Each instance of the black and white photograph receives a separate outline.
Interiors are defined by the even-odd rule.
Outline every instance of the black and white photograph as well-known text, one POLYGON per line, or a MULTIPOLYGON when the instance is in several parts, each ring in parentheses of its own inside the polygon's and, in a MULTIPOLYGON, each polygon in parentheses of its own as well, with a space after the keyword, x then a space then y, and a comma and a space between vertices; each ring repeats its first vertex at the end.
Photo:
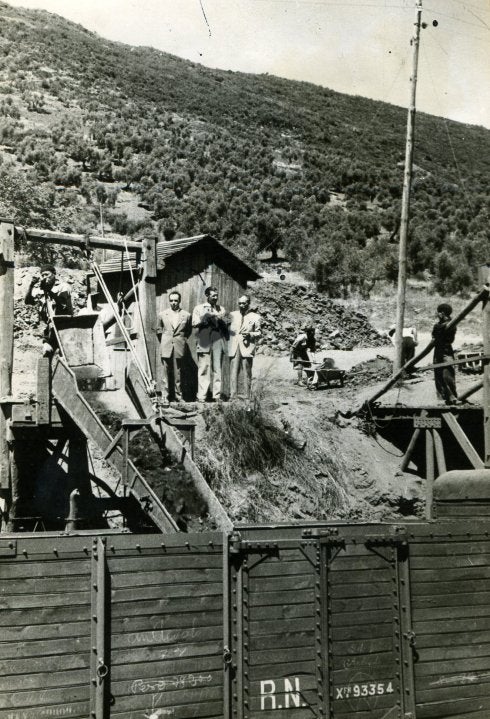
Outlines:
POLYGON ((0 0, 0 719, 490 719, 490 0, 0 0))

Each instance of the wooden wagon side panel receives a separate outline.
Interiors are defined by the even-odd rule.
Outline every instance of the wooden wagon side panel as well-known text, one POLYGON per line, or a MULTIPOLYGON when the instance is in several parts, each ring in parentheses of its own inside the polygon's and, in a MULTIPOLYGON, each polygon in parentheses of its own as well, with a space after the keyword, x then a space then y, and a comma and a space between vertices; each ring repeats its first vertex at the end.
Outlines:
POLYGON ((416 641, 416 654, 415 671, 417 719, 467 719, 481 719, 490 716, 490 541, 483 531, 475 530, 474 523, 465 527, 447 524, 448 533, 421 538, 411 544, 412 623, 416 641))
POLYGON ((41 719, 51 717, 86 719, 90 712, 91 603, 90 590, 91 566, 91 540, 66 543, 61 537, 41 537, 37 534, 36 538, 0 539, 0 719, 41 719))
POLYGON ((308 719, 318 715, 319 688, 322 682, 316 651, 320 648, 320 627, 317 613, 321 594, 316 583, 318 577, 317 556, 313 556, 313 563, 304 552, 300 542, 279 542, 265 545, 258 543, 244 548, 235 560, 232 576, 233 625, 232 630, 235 639, 233 657, 236 670, 234 715, 246 719, 268 719, 285 714, 291 719, 308 719))
POLYGON ((111 636, 109 653, 110 667, 111 719, 121 719, 170 716, 174 719, 223 719, 223 567, 221 537, 210 543, 209 535, 165 537, 165 543, 156 537, 140 537, 135 535, 108 545, 106 553, 111 598, 110 617, 111 636))

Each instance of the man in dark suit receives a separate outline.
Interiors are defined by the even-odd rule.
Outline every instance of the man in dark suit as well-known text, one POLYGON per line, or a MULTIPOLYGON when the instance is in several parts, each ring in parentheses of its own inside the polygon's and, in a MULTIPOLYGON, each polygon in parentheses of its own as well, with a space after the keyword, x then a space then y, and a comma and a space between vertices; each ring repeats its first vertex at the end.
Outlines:
POLYGON ((160 344, 161 348, 161 355, 168 401, 182 401, 181 382, 181 371, 187 340, 191 333, 191 314, 180 307, 181 299, 180 292, 172 291, 169 296, 170 307, 160 312, 157 332, 161 334, 160 344))

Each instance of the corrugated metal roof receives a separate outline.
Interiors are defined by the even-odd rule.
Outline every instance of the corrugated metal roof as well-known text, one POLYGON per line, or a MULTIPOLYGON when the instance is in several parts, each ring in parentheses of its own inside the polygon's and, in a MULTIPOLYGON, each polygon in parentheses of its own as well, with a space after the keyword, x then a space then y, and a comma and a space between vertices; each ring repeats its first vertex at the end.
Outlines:
MULTIPOLYGON (((248 275, 250 280, 259 279, 260 277, 255 270, 245 263, 232 252, 213 237, 209 235, 197 235, 197 236, 186 238, 181 238, 169 241, 162 241, 157 244, 157 260, 164 260, 198 243, 205 242, 216 246, 225 261, 231 262, 238 267, 248 275)), ((126 253, 121 253, 117 252, 115 256, 108 259, 100 265, 101 272, 105 274, 125 272, 129 271, 128 254, 130 263, 133 270, 137 269, 136 253, 132 252, 126 253)))

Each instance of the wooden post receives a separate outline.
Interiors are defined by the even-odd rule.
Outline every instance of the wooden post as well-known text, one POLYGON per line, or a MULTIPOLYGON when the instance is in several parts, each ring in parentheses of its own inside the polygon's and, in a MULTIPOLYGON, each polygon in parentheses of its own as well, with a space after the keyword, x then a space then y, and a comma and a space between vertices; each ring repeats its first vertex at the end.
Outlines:
POLYGON ((11 489, 10 482, 10 466, 9 447, 7 439, 7 428, 12 406, 7 399, 11 397, 12 387, 13 343, 14 293, 14 224, 8 220, 0 219, 0 399, 4 401, 0 405, 0 510, 5 511, 11 489))
POLYGON ((413 50, 411 84, 411 95, 407 121, 406 147, 400 227, 399 254, 398 281, 397 308, 395 339, 395 349, 394 372, 395 376, 401 370, 402 342, 402 336, 404 321, 406 290, 407 262, 407 244, 409 220, 410 198, 412 171, 414 136, 416 109, 416 91, 420 34, 422 10, 422 0, 417 0, 416 11, 415 34, 412 40, 413 50))
POLYGON ((142 241, 143 253, 143 275, 141 283, 139 296, 141 311, 141 336, 138 340, 138 348, 140 360, 145 367, 149 366, 152 377, 156 380, 157 374, 157 349, 156 326, 157 320, 156 297, 157 259, 156 237, 147 237, 142 241))
POLYGON ((431 429, 426 429, 425 433, 426 443, 426 519, 432 519, 433 489, 435 473, 434 441, 432 431, 431 429))
MULTIPOLYGON (((486 468, 490 468, 490 365, 488 360, 483 360, 483 400, 484 422, 484 464, 486 468)), ((490 354, 490 302, 488 301, 484 304, 483 311, 483 335, 484 355, 490 354)))

